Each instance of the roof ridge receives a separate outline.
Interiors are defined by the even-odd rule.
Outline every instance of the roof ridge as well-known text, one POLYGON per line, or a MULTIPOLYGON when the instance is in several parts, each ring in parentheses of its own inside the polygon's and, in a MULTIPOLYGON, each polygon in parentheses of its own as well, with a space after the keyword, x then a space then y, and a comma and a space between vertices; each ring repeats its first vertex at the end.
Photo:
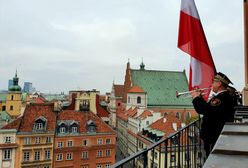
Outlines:
POLYGON ((131 71, 139 71, 144 72, 148 71, 155 72, 165 72, 178 73, 184 73, 184 69, 183 71, 178 71, 164 70, 145 70, 141 71, 140 69, 131 69, 131 71))

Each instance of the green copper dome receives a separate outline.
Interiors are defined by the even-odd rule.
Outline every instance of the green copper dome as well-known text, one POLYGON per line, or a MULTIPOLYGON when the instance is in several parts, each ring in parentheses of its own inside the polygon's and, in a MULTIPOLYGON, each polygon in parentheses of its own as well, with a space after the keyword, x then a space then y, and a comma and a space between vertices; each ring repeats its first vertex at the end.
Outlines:
POLYGON ((9 91, 21 91, 21 87, 17 85, 14 85, 9 87, 9 91))

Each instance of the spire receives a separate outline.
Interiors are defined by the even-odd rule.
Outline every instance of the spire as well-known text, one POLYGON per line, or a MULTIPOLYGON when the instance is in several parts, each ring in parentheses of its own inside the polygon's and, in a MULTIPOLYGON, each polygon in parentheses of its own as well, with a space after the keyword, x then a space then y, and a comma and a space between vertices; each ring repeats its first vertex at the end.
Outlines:
POLYGON ((16 70, 15 76, 17 79, 17 68, 16 70))
POLYGON ((142 63, 140 65, 140 70, 145 70, 145 64, 143 62, 143 57, 142 59, 142 63))
POLYGON ((125 69, 130 69, 130 59, 128 57, 127 68, 125 69))

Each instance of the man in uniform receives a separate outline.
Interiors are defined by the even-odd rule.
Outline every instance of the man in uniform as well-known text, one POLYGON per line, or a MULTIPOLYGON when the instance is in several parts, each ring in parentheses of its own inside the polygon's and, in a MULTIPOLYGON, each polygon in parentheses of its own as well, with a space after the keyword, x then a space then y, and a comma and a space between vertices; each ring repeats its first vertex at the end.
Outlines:
POLYGON ((234 118, 234 111, 235 113, 234 106, 236 105, 232 97, 227 89, 228 85, 232 83, 229 78, 225 75, 223 73, 219 72, 214 78, 212 85, 212 91, 216 94, 207 102, 205 101, 201 95, 201 93, 197 90, 191 93, 192 97, 193 97, 193 101, 192 101, 195 109, 198 114, 202 114, 203 116, 202 128, 201 129, 200 136, 204 142, 204 146, 206 153, 207 157, 209 155, 217 140, 226 122, 233 122, 234 118))

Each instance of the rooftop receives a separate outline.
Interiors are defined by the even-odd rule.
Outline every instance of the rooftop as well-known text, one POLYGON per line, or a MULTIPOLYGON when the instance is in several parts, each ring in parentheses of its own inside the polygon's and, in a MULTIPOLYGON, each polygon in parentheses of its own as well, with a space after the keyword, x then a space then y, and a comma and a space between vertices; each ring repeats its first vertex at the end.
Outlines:
POLYGON ((131 71, 132 85, 141 87, 147 94, 148 103, 148 107, 155 106, 165 107, 169 106, 173 108, 173 107, 182 108, 188 107, 192 107, 192 104, 190 99, 177 98, 176 95, 176 91, 184 91, 188 90, 188 83, 187 78, 184 71, 183 72, 171 71, 166 71, 144 70, 136 70, 132 69, 131 71))

